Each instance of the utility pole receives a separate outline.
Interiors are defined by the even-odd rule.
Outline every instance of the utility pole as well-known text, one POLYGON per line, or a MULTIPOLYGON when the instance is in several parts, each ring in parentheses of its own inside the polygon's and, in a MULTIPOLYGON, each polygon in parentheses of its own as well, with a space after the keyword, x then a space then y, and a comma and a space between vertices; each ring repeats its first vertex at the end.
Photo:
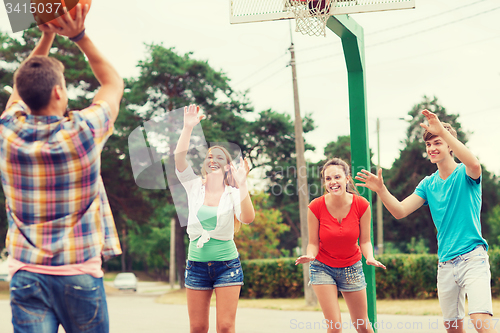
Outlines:
POLYGON ((170 250, 169 275, 170 289, 174 289, 176 279, 176 275, 175 254, 175 239, 176 219, 172 217, 171 222, 170 243, 170 250))
MULTIPOLYGON (((383 222, 382 201, 379 195, 377 195, 377 241, 378 255, 383 254, 383 222)), ((378 117, 377 120, 376 126, 377 132, 377 154, 378 158, 377 165, 377 172, 381 168, 380 163, 380 121, 378 117)))
MULTIPOLYGON (((291 45, 289 49, 291 54, 291 60, 290 64, 292 69, 294 100, 295 119, 294 123, 295 131, 296 160, 299 203, 299 208, 301 232, 301 243, 302 254, 307 254, 308 234, 307 214, 308 206, 308 201, 309 197, 307 179, 307 171, 304 154, 305 149, 304 145, 302 121, 299 102, 297 78, 295 54, 291 29, 290 27, 291 41, 291 45)), ((303 264, 303 269, 304 291, 306 303, 309 306, 315 306, 317 303, 317 299, 311 286, 309 286, 309 265, 303 264)))

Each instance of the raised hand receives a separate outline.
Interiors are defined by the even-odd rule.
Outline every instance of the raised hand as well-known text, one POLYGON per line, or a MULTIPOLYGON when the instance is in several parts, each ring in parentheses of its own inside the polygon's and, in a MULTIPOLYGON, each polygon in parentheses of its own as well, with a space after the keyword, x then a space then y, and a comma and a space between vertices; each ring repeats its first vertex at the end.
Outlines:
POLYGON ((247 175, 248 175, 250 169, 249 166, 247 158, 243 159, 244 158, 240 157, 240 164, 238 169, 236 171, 236 168, 232 165, 230 166, 234 178, 239 188, 246 184, 247 175))
POLYGON ((432 134, 440 136, 443 130, 444 131, 446 130, 445 129, 440 121, 437 116, 437 115, 426 109, 422 111, 422 113, 426 118, 429 124, 430 125, 427 125, 423 123, 420 124, 420 126, 432 134))
POLYGON ((81 4, 77 4, 76 9, 76 16, 74 20, 65 6, 64 10, 64 14, 60 16, 56 17, 56 19, 60 27, 56 27, 56 26, 49 23, 40 24, 41 23, 39 18, 35 16, 35 20, 39 23, 39 29, 43 32, 48 33, 56 33, 62 36, 70 37, 74 37, 80 34, 85 28, 84 22, 89 10, 89 5, 82 6, 81 4))
POLYGON ((381 268, 386 269, 386 266, 381 263, 373 258, 369 259, 367 259, 366 262, 367 265, 372 265, 376 267, 380 267, 381 268))
POLYGON ((360 181, 364 183, 357 183, 356 186, 359 186, 368 188, 373 191, 378 193, 379 191, 383 189, 384 186, 382 174, 382 170, 381 167, 378 171, 377 176, 372 173, 364 169, 357 173, 355 177, 355 179, 360 181))
POLYGON ((205 118, 205 116, 199 114, 200 110, 199 106, 192 104, 188 106, 190 107, 184 107, 184 127, 189 128, 194 128, 201 120, 205 118))
POLYGON ((315 257, 306 255, 303 255, 296 259, 295 264, 296 265, 300 264, 304 264, 315 260, 315 257))

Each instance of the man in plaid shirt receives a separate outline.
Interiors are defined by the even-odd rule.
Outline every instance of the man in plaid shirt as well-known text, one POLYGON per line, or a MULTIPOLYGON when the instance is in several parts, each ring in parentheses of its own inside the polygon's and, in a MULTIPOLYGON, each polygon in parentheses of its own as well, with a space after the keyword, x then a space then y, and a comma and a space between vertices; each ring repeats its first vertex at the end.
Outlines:
POLYGON ((89 7, 78 5, 76 20, 67 13, 59 18, 60 29, 48 24, 40 25, 43 34, 38 44, 15 73, 13 92, 0 119, 0 165, 9 226, 6 242, 9 254, 12 319, 15 332, 56 332, 60 324, 68 332, 109 332, 109 321, 101 267, 101 257, 108 258, 121 253, 118 236, 100 173, 101 155, 104 144, 113 131, 113 124, 117 117, 123 90, 123 81, 113 67, 100 53, 85 33, 84 22, 89 7), (87 57, 94 74, 101 85, 90 107, 81 111, 66 112, 68 101, 63 64, 48 55, 56 33, 68 37, 75 42, 87 57))

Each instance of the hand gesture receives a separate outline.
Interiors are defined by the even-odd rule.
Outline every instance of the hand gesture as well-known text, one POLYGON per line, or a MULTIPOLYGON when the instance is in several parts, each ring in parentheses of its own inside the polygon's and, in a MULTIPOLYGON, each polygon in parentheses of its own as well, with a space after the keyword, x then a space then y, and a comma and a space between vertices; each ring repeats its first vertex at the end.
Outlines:
POLYGON ((296 259, 295 264, 296 265, 300 264, 304 264, 315 260, 315 257, 306 255, 303 255, 296 259))
POLYGON ((232 165, 230 166, 232 174, 239 188, 245 185, 246 185, 246 180, 250 169, 249 166, 247 158, 243 159, 244 158, 240 157, 240 165, 238 169, 236 171, 236 168, 232 165))
POLYGON ((438 118, 436 114, 433 113, 426 109, 421 112, 426 118, 429 124, 429 125, 422 123, 419 125, 423 128, 434 135, 441 136, 442 131, 446 131, 442 124, 438 118))
POLYGON ((357 173, 357 174, 354 179, 364 182, 362 183, 357 183, 356 186, 366 187, 373 191, 378 193, 378 192, 382 190, 384 186, 382 174, 382 170, 381 167, 378 171, 377 176, 372 173, 364 169, 357 173))
POLYGON ((367 259, 366 262, 367 265, 372 265, 376 267, 380 267, 381 268, 386 269, 386 266, 381 263, 373 258, 369 258, 371 259, 367 259))
POLYGON ((205 116, 199 114, 200 109, 197 105, 192 104, 188 106, 190 107, 184 107, 184 127, 193 129, 201 120, 205 118, 205 116))
POLYGON ((40 30, 45 33, 56 33, 62 36, 70 37, 74 37, 81 33, 85 29, 84 22, 89 10, 89 5, 82 6, 81 4, 77 4, 76 9, 76 16, 74 20, 65 6, 64 9, 64 14, 61 16, 57 16, 56 19, 60 27, 47 23, 41 24, 40 18, 36 16, 35 19, 39 25, 40 30))

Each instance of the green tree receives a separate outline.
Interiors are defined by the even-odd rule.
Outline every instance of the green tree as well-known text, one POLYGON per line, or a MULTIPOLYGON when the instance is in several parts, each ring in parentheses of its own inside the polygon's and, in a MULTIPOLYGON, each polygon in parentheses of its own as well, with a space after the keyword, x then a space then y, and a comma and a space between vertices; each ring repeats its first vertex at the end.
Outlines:
POLYGON ((269 194, 261 193, 252 195, 252 201, 256 212, 254 222, 249 225, 242 225, 240 230, 235 236, 235 240, 240 256, 242 260, 264 258, 279 258, 281 253, 278 247, 280 243, 279 237, 291 228, 287 225, 282 223, 281 212, 275 208, 271 207, 269 199, 269 194))
MULTIPOLYGON (((290 231, 283 233, 280 239, 280 248, 285 249, 289 252, 297 247, 300 236, 300 224, 298 200, 294 121, 288 114, 283 114, 270 110, 266 110, 259 113, 259 118, 249 125, 250 130, 248 136, 250 147, 248 154, 255 168, 260 168, 263 172, 268 185, 266 192, 270 194, 271 205, 281 211, 285 223, 290 227, 290 231)), ((316 127, 311 117, 308 113, 303 119, 303 132, 308 133, 316 127)), ((315 166, 308 163, 307 168, 308 182, 310 185, 315 166)), ((305 142, 305 151, 314 150, 313 146, 305 142)), ((309 193, 318 191, 310 186, 309 193)))
POLYGON ((351 148, 350 135, 346 135, 342 136, 338 136, 337 141, 332 141, 327 144, 324 149, 325 161, 335 157, 341 158, 348 163, 352 162, 351 161, 351 148))
POLYGON ((496 205, 489 213, 487 219, 488 231, 485 236, 489 244, 493 248, 500 249, 500 205, 496 205))

